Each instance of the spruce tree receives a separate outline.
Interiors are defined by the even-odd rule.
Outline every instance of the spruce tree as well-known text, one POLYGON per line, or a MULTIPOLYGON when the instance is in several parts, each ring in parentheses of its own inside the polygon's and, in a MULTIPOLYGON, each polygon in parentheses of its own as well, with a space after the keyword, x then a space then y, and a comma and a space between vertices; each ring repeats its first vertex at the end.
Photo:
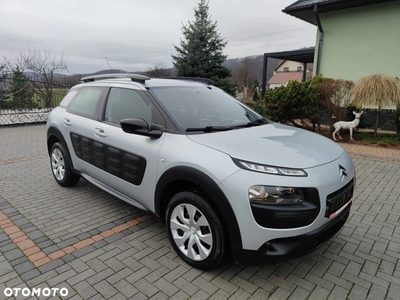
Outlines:
POLYGON ((223 89, 227 92, 233 94, 233 86, 230 82, 231 71, 222 65, 228 56, 223 55, 223 50, 227 43, 219 34, 216 21, 212 22, 209 13, 209 6, 207 0, 201 0, 197 8, 194 9, 195 17, 195 22, 188 22, 188 25, 182 25, 182 29, 183 39, 181 39, 180 47, 174 45, 178 55, 172 55, 173 60, 173 64, 176 70, 178 76, 197 77, 212 79, 215 85, 223 89))
POLYGON ((13 71, 13 84, 10 90, 10 95, 11 93, 12 99, 11 106, 14 108, 35 108, 34 98, 33 100, 34 92, 30 80, 26 77, 19 67, 16 67, 13 71))

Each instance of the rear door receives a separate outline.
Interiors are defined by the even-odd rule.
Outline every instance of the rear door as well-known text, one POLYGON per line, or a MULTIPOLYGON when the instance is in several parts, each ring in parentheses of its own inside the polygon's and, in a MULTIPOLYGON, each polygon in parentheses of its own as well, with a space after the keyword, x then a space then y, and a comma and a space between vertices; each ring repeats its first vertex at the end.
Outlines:
POLYGON ((77 171, 87 174, 92 174, 95 169, 92 164, 93 159, 92 150, 92 140, 96 137, 96 133, 94 130, 99 122, 100 109, 109 89, 103 86, 85 86, 79 88, 75 95, 68 104, 62 122, 64 137, 68 145, 68 147, 74 167, 77 171))

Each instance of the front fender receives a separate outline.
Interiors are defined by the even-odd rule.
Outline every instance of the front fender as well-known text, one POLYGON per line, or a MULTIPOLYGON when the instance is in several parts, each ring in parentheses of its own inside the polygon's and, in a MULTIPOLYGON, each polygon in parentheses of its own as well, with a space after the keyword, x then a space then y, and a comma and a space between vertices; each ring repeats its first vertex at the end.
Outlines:
POLYGON ((163 199, 164 192, 168 187, 169 185, 179 181, 187 182, 199 187, 206 193, 213 202, 213 203, 218 209, 226 226, 225 226, 228 232, 230 242, 232 247, 242 248, 242 240, 240 234, 239 226, 236 217, 228 200, 216 182, 204 173, 192 167, 180 166, 176 166, 166 171, 160 178, 157 184, 155 192, 155 213, 162 218, 164 213, 164 201, 167 199, 163 199))

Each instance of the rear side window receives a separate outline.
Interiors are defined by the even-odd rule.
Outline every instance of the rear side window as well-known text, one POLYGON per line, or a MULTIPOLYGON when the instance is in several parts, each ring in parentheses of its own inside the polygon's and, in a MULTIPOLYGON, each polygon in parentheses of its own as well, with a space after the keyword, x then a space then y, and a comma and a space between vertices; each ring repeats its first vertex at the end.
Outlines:
POLYGON ((59 106, 63 107, 67 107, 71 100, 74 98, 78 91, 77 89, 73 90, 70 90, 60 103, 59 106))
POLYGON ((85 87, 80 90, 71 101, 68 106, 67 111, 71 113, 77 114, 85 117, 92 118, 96 118, 98 110, 99 104, 105 92, 105 88, 101 87, 85 87))

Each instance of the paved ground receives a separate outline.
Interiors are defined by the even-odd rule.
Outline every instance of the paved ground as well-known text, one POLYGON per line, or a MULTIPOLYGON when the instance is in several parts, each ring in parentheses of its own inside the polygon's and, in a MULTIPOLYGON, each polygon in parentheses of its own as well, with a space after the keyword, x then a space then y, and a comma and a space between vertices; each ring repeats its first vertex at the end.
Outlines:
POLYGON ((204 272, 191 268, 180 260, 172 249, 166 235, 164 226, 144 213, 104 192, 82 179, 75 188, 61 188, 55 182, 50 171, 45 145, 45 125, 0 128, 0 299, 6 298, 10 290, 28 293, 27 287, 55 292, 57 297, 10 297, 10 299, 133 299, 337 299, 399 299, 400 291, 400 182, 400 150, 343 144, 354 160, 357 172, 357 186, 350 218, 344 227, 332 240, 310 255, 278 264, 259 266, 244 266, 226 262, 216 270, 204 272), (64 289, 56 291, 50 288, 64 289))

